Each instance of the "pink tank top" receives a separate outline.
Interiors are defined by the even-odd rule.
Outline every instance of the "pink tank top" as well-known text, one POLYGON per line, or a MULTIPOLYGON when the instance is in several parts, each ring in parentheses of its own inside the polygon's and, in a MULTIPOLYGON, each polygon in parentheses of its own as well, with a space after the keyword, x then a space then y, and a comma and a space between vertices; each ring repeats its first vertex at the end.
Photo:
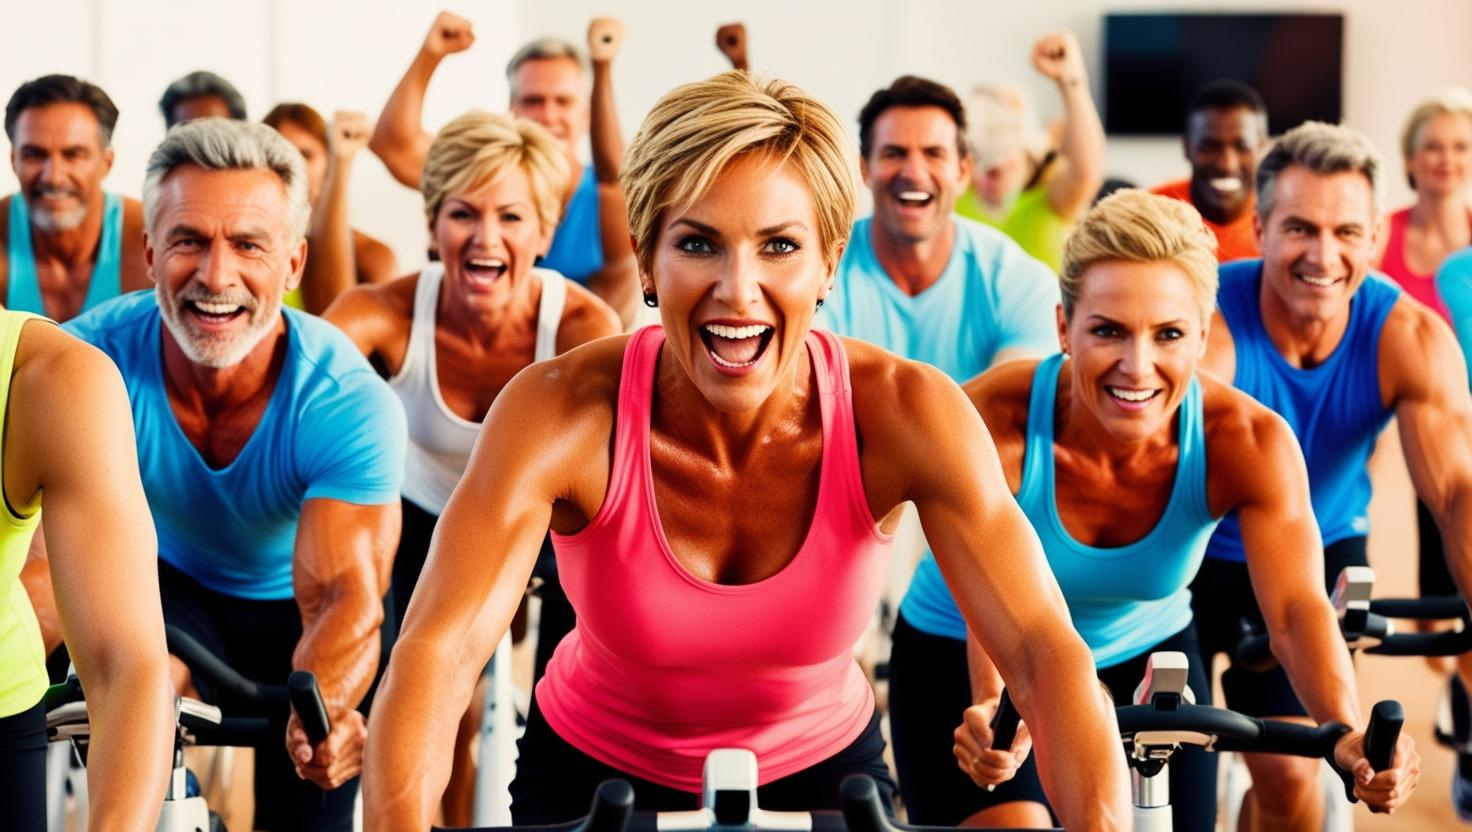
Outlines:
POLYGON ((610 481, 602 507, 586 528, 573 535, 552 535, 563 586, 577 614, 576 628, 559 644, 535 693, 540 707, 553 731, 584 753, 629 774, 673 788, 699 792, 704 758, 713 748, 748 748, 757 755, 761 783, 770 782, 821 762, 845 748, 864 731, 874 711, 873 692, 851 654, 878 602, 892 538, 881 532, 868 507, 861 477, 846 354, 834 334, 815 330, 806 339, 821 403, 823 447, 817 505, 803 544, 782 571, 757 583, 739 585, 713 584, 691 575, 671 553, 655 506, 649 447, 653 379, 665 333, 657 325, 638 330, 628 341, 622 369, 610 481))
POLYGON ((1392 213, 1389 217, 1389 234, 1380 269, 1398 284, 1411 296, 1434 310, 1450 324, 1451 320, 1450 311, 1437 293, 1433 274, 1424 274, 1413 272, 1405 260, 1406 233, 1412 209, 1407 208, 1392 213))

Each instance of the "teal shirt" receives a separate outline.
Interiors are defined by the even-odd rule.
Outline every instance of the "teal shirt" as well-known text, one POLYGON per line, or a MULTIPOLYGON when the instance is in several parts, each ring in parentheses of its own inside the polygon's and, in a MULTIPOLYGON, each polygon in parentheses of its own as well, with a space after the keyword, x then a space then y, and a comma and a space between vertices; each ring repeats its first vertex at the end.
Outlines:
POLYGON ((1435 276, 1436 291, 1448 308, 1454 329, 1465 359, 1472 364, 1472 246, 1453 254, 1444 259, 1435 276))
MULTIPOLYGON (((31 239, 28 208, 22 194, 18 192, 12 196, 9 208, 7 288, 5 302, 6 309, 46 315, 37 275, 31 239)), ((123 201, 117 194, 104 194, 103 224, 93 271, 81 313, 121 294, 121 265, 123 201)))

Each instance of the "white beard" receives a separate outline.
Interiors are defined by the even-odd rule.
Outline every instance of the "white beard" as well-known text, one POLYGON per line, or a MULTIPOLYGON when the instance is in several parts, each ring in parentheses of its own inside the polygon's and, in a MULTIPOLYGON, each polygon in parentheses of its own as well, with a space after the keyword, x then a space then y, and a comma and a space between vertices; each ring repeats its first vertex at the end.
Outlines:
POLYGON ((181 308, 182 304, 165 292, 163 281, 155 283, 156 300, 165 324, 185 355, 194 363, 215 369, 224 369, 240 363, 273 329, 282 303, 281 296, 269 297, 248 313, 248 328, 232 336, 205 335, 194 331, 181 308))
POLYGON ((80 226, 87 216, 88 212, 85 205, 80 205, 73 210, 56 213, 37 209, 34 205, 28 206, 31 224, 38 230, 49 233, 64 232, 73 230, 80 226))

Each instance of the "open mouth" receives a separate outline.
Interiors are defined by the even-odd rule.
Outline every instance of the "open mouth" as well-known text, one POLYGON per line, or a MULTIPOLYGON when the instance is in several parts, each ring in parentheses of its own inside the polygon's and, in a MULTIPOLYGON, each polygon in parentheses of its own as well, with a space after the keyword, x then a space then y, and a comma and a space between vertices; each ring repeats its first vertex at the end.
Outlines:
POLYGON ((1346 279, 1329 276, 1314 275, 1302 273, 1294 273, 1295 278, 1312 286, 1318 288, 1331 288, 1346 279))
POLYGON ((464 262, 464 270, 469 277, 480 282, 491 283, 505 275, 508 268, 506 261, 498 258, 472 258, 464 262))
POLYGON ((1105 390, 1112 399, 1123 407, 1130 410, 1144 409, 1161 391, 1157 389, 1140 389, 1111 386, 1106 386, 1105 390))
POLYGON ((1240 177, 1231 176, 1211 178, 1208 182, 1209 187, 1220 194, 1227 195, 1235 195, 1241 193, 1244 189, 1245 185, 1243 181, 1240 177))
POLYGON ((935 199, 934 195, 924 191, 916 190, 903 190, 894 193, 894 197, 903 207, 920 209, 929 206, 935 199))
POLYGON ((720 368, 731 370, 739 370, 753 367, 760 361, 771 341, 775 331, 773 327, 762 324, 733 325, 708 323, 698 329, 700 336, 712 361, 720 368))
POLYGON ((244 306, 232 303, 201 300, 191 300, 185 302, 184 306, 194 317, 205 323, 215 325, 223 324, 248 314, 249 310, 244 306))

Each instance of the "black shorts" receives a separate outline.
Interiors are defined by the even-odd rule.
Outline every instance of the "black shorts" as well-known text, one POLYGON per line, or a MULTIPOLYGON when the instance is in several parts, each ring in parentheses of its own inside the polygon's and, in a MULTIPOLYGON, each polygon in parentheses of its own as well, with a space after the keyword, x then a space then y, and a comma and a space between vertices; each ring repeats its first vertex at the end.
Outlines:
MULTIPOLYGON (((560 737, 546 721, 533 697, 525 733, 518 743, 518 758, 515 777, 510 786, 512 819, 515 825, 561 823, 578 819, 588 812, 598 783, 617 778, 629 782, 635 790, 635 808, 640 811, 675 811, 699 809, 700 795, 668 787, 635 777, 592 758, 560 737)), ((891 812, 894 785, 883 757, 884 744, 877 710, 861 735, 840 752, 813 766, 759 787, 756 794, 759 808, 778 811, 841 810, 840 784, 850 774, 867 774, 875 780, 886 810, 891 812)))
MULTIPOLYGON (((901 613, 895 627, 890 668, 890 720, 900 791, 911 823, 930 826, 955 826, 979 811, 1014 800, 1048 804, 1031 754, 1014 777, 990 793, 979 787, 956 765, 953 734, 971 700, 965 641, 925 633, 911 626, 901 613)), ((1174 824, 1176 830, 1212 830, 1216 813, 1216 757, 1200 749, 1186 748, 1173 755, 1169 772, 1174 824)), ((1210 691, 1205 670, 1198 660, 1194 631, 1188 627, 1135 658, 1097 671, 1118 706, 1130 703, 1151 651, 1182 651, 1190 659, 1190 685, 1198 703, 1210 704, 1210 691)))
POLYGON ((1445 595, 1456 595, 1459 591, 1447 566, 1439 528, 1428 507, 1418 499, 1416 504, 1417 510, 1419 563, 1418 578, 1419 592, 1422 597, 1445 595))
MULTIPOLYGON (((266 684, 284 685, 292 669, 292 655, 303 633, 300 613, 295 600, 251 600, 214 592, 167 563, 159 561, 159 579, 164 621, 192 635, 200 644, 246 678, 266 684)), ((285 718, 282 714, 279 730, 272 729, 255 750, 255 828, 266 830, 351 830, 353 806, 358 788, 357 778, 330 792, 298 777, 285 749, 285 718)), ((232 702, 197 678, 192 681, 204 700, 221 706, 225 711, 253 715, 246 705, 232 702)), ((389 610, 393 600, 386 598, 380 659, 374 682, 382 672, 394 630, 389 610)), ((366 715, 372 691, 358 707, 366 715)))
MULTIPOLYGON (((1203 660, 1209 666, 1217 653, 1232 655, 1243 634, 1241 622, 1246 619, 1259 633, 1266 628, 1253 591, 1245 563, 1206 558, 1192 585, 1192 603, 1203 660)), ((1226 707, 1257 717, 1307 716, 1307 711, 1295 694, 1285 671, 1280 667, 1259 673, 1231 666, 1221 677, 1226 707)), ((1325 548, 1325 592, 1329 594, 1343 567, 1367 565, 1366 537, 1353 537, 1334 542, 1325 548)))
POLYGON ((4 814, 4 828, 16 832, 46 832, 47 824, 45 776, 47 739, 45 710, 43 704, 38 703, 29 709, 7 717, 0 717, 0 809, 4 814))

